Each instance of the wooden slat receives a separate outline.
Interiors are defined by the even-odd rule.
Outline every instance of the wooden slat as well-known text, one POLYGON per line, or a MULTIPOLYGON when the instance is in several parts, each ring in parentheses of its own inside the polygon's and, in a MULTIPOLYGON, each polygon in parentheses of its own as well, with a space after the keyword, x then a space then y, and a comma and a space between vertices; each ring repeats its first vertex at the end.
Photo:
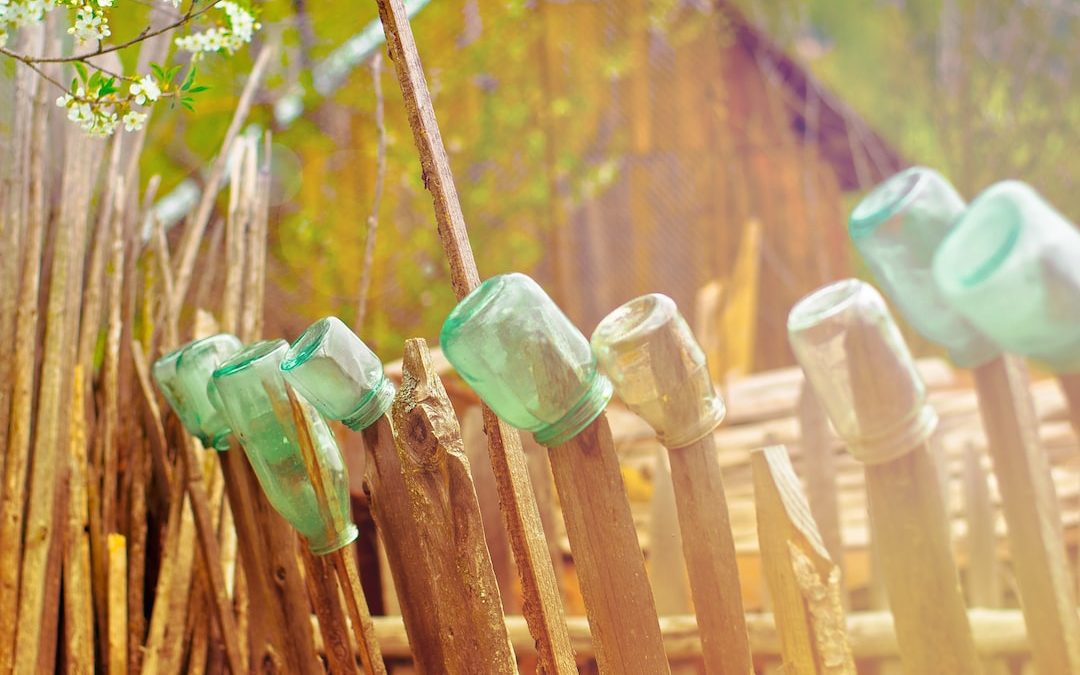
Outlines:
POLYGON ((810 509, 786 452, 782 446, 774 446, 752 454, 756 505, 758 513, 758 536, 778 630, 785 673, 801 675, 835 674, 854 675, 855 667, 847 636, 841 598, 841 571, 832 561, 813 520, 810 509))
POLYGON ((597 662, 602 670, 613 672, 668 673, 669 669, 660 634, 655 607, 606 416, 602 414, 569 442, 550 448, 550 458, 572 552, 595 644, 597 662))
MULTIPOLYGON (((499 488, 500 501, 525 597, 524 610, 538 645, 541 667, 548 672, 570 675, 576 671, 553 571, 547 555, 546 544, 528 476, 525 459, 515 430, 504 424, 485 405, 484 420, 491 462, 499 488)), ((452 284, 458 299, 462 298, 479 284, 479 277, 449 165, 405 7, 401 0, 378 0, 378 8, 418 151, 426 186, 432 194, 441 244, 449 264, 452 284)))

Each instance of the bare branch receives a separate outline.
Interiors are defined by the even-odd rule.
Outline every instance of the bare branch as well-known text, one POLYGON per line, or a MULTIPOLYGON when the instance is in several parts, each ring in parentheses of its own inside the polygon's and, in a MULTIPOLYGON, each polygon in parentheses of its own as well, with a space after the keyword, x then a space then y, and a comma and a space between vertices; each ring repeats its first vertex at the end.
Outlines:
POLYGON ((207 5, 196 12, 195 7, 196 0, 192 0, 186 13, 174 22, 157 29, 145 28, 135 37, 125 42, 106 47, 101 45, 94 51, 59 57, 35 57, 19 53, 0 47, 0 53, 22 62, 33 67, 33 63, 51 63, 84 62, 91 58, 104 54, 122 50, 156 36, 167 32, 184 25, 215 7, 222 0, 213 0, 207 5))

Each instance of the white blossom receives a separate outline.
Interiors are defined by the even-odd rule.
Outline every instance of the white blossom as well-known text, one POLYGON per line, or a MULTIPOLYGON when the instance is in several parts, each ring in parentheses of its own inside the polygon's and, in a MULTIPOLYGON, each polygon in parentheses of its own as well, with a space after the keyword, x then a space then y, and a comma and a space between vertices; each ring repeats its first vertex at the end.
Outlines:
POLYGON ((138 104, 143 105, 158 100, 162 93, 159 85, 152 75, 146 75, 140 80, 130 86, 129 91, 130 95, 133 96, 138 104))
POLYGON ((85 5, 76 10, 76 20, 74 25, 68 29, 68 33, 73 35, 80 44, 90 41, 100 41, 111 35, 111 31, 108 25, 105 15, 90 5, 85 5))
POLYGON ((178 48, 191 52, 197 56, 209 52, 224 51, 230 55, 251 41, 254 31, 261 27, 252 14, 235 2, 225 0, 216 6, 225 12, 229 23, 228 27, 219 26, 178 38, 174 41, 178 48))
POLYGON ((141 129, 144 125, 147 115, 134 110, 131 110, 123 116, 122 120, 126 131, 135 131, 141 129))

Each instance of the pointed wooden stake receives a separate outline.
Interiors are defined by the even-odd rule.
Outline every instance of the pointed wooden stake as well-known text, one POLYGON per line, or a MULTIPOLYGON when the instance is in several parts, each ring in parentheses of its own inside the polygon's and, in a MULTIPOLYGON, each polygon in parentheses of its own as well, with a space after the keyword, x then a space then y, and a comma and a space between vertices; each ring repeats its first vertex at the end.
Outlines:
POLYGON ((392 408, 399 457, 417 529, 419 553, 428 559, 431 575, 438 580, 431 606, 440 620, 446 672, 464 672, 477 667, 487 673, 517 673, 515 660, 506 630, 501 599, 484 536, 479 507, 456 416, 439 377, 432 366, 425 340, 412 338, 405 343, 403 362, 403 381, 392 408))
MULTIPOLYGON (((524 599, 523 612, 538 646, 540 665, 545 672, 573 675, 577 670, 558 592, 558 587, 548 553, 523 451, 516 431, 500 420, 484 405, 484 418, 490 457, 499 490, 500 501, 521 582, 524 599)), ((418 151, 425 184, 432 194, 441 243, 449 264, 452 284, 459 300, 479 284, 479 278, 456 190, 403 0, 378 0, 378 8, 418 151)))
POLYGON ((784 665, 783 672, 792 675, 854 675, 856 671, 846 632, 845 617, 841 602, 840 570, 832 561, 814 522, 798 478, 783 447, 771 447, 752 453, 751 460, 753 475, 758 537, 764 571, 772 600, 784 665))

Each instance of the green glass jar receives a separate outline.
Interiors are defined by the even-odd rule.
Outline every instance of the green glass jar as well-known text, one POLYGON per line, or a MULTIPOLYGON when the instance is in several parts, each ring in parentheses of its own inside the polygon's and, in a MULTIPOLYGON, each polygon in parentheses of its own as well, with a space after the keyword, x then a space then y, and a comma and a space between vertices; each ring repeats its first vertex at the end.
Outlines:
POLYGON ((625 303, 604 318, 593 333, 591 343, 602 371, 612 380, 615 392, 627 406, 650 424, 665 447, 678 448, 689 445, 711 433, 723 419, 726 407, 713 386, 704 354, 673 300, 663 294, 648 294, 625 303))
POLYGON ((385 375, 381 360, 337 317, 327 317, 311 325, 290 347, 281 364, 281 369, 285 379, 323 414, 328 418, 341 421, 351 428, 358 431, 368 427, 385 414, 393 402, 395 387, 385 375))
POLYGON ((440 343, 444 354, 457 371, 495 413, 512 426, 532 432, 538 443, 551 447, 565 443, 583 430, 603 411, 612 394, 611 382, 598 372, 596 360, 588 342, 537 283, 525 274, 514 273, 491 277, 468 295, 448 315, 441 332, 440 343))
POLYGON ((296 396, 303 410, 307 428, 298 430, 280 367, 289 344, 283 340, 255 342, 222 364, 213 374, 223 413, 236 434, 271 505, 305 537, 312 552, 319 555, 335 551, 355 540, 358 531, 350 516, 347 468, 332 432, 323 418, 300 394, 296 396), (320 504, 307 469, 298 439, 300 431, 305 431, 311 439, 318 468, 328 489, 326 503, 320 504))
POLYGON ((1006 351, 1033 358, 1059 373, 1080 372, 1080 231, 1040 197, 1030 186, 1014 180, 994 184, 977 197, 938 249, 932 265, 935 280, 954 307, 1006 351))
POLYGON ((925 386, 915 367, 914 361, 881 295, 870 285, 855 279, 846 279, 821 288, 800 300, 789 313, 788 324, 789 341, 795 356, 815 394, 822 403, 837 433, 847 444, 852 455, 866 463, 881 463, 898 457, 929 438, 937 423, 937 414, 927 402, 925 386))
POLYGON ((946 347, 954 361, 962 367, 975 367, 997 356, 1000 350, 947 302, 933 278, 932 264, 935 251, 964 210, 966 204, 949 182, 937 172, 924 167, 914 167, 894 175, 873 190, 854 208, 849 219, 850 236, 880 285, 893 300, 909 323, 923 336, 946 347))
POLYGON ((194 341, 185 346, 158 359, 151 370, 160 389, 188 432, 197 437, 205 447, 223 451, 229 448, 228 438, 231 432, 223 417, 209 399, 208 386, 213 371, 224 361, 242 348, 242 343, 234 335, 222 333, 194 341))

